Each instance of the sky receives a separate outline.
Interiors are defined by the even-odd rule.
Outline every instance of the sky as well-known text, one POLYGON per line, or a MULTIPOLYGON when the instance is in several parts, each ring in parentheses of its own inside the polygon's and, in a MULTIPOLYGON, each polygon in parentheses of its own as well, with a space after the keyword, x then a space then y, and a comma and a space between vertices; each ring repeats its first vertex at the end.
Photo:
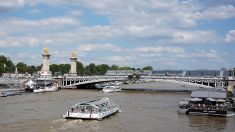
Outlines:
POLYGON ((231 68, 235 67, 235 0, 100 0, 96 1, 90 0, 1 0, 0 5, 0 54, 11 58, 15 65, 19 62, 23 62, 29 65, 40 65, 42 62, 42 55, 44 47, 48 47, 51 55, 50 62, 52 64, 70 63, 70 59, 72 52, 76 52, 78 60, 85 65, 92 63, 99 64, 106 64, 110 65, 115 64, 122 66, 128 66, 138 68, 142 68, 149 65, 155 69, 168 70, 172 70, 179 69, 183 70, 200 69, 212 69, 231 68))

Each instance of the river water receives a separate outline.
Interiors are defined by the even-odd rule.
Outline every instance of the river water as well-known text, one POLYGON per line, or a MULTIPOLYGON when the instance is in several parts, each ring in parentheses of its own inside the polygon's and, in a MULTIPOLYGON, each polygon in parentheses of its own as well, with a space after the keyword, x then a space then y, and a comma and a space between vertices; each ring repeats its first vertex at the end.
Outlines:
POLYGON ((78 131, 87 132, 234 132, 235 124, 235 117, 220 117, 198 116, 190 116, 176 113, 178 103, 182 98, 186 98, 190 96, 190 93, 171 93, 155 92, 133 91, 124 91, 116 93, 104 93, 99 90, 61 90, 57 92, 37 94, 29 94, 14 96, 0 98, 0 131, 3 132, 22 131, 27 132, 48 132, 73 131, 80 132, 78 131), (62 116, 71 105, 80 101, 84 101, 92 99, 102 98, 103 97, 108 97, 115 101, 119 106, 122 111, 101 121, 67 119, 63 119, 62 116))

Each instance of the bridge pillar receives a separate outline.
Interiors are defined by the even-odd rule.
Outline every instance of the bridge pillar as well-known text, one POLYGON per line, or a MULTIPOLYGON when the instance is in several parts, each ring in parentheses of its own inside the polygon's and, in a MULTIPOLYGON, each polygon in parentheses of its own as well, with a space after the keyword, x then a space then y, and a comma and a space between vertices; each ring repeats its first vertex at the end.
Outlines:
POLYGON ((49 53, 48 48, 44 48, 44 51, 42 55, 43 59, 43 63, 41 71, 49 73, 50 72, 49 69, 50 62, 49 61, 51 55, 49 53))
POLYGON ((75 51, 74 53, 73 51, 72 56, 70 59, 71 60, 71 64, 70 75, 72 76, 77 76, 77 67, 76 69, 77 59, 75 51))

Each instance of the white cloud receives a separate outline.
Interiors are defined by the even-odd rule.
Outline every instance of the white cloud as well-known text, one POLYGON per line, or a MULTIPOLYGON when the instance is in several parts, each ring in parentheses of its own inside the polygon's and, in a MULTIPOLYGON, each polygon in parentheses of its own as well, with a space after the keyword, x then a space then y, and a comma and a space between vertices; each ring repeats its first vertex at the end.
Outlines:
POLYGON ((117 45, 109 44, 83 44, 79 46, 78 49, 79 52, 84 52, 99 51, 119 51, 122 49, 116 46, 117 45))
POLYGON ((176 54, 180 54, 185 52, 183 48, 177 47, 160 46, 159 46, 155 46, 157 47, 143 47, 134 49, 134 51, 137 51, 139 53, 157 53, 155 54, 160 53, 167 53, 165 54, 169 53, 176 54))
POLYGON ((202 60, 206 60, 209 61, 207 60, 214 61, 220 61, 221 57, 222 58, 216 50, 212 49, 209 50, 199 49, 194 50, 196 51, 186 52, 182 54, 180 54, 173 56, 176 58, 192 59, 202 60))
POLYGON ((195 16, 196 18, 207 19, 225 19, 235 17, 235 7, 232 5, 220 5, 222 6, 211 7, 207 9, 204 10, 204 11, 196 13, 195 16))
POLYGON ((7 26, 12 27, 18 28, 22 27, 25 28, 34 27, 32 28, 38 27, 43 28, 44 26, 51 27, 59 26, 74 25, 79 24, 79 21, 76 19, 72 17, 50 17, 50 18, 35 20, 24 19, 18 18, 1 19, 0 21, 1 27, 7 26))
POLYGON ((229 31, 226 35, 225 41, 228 42, 234 42, 235 40, 235 30, 230 30, 232 31, 229 31))
POLYGON ((74 16, 80 16, 84 13, 80 10, 71 10, 71 12, 70 10, 68 14, 74 16))
POLYGON ((132 56, 111 56, 107 57, 104 57, 103 60, 107 62, 108 61, 110 63, 117 63, 126 62, 130 62, 131 61, 132 62, 137 60, 137 58, 132 56))
POLYGON ((53 17, 51 18, 35 20, 22 19, 18 18, 0 19, 0 28, 1 26, 0 35, 0 39, 1 37, 0 43, 0 47, 12 47, 16 46, 16 47, 28 45, 31 46, 36 46, 40 43, 41 44, 48 44, 54 42, 63 41, 61 40, 67 39, 65 34, 64 39, 63 36, 64 34, 60 31, 67 32, 63 30, 66 28, 64 27, 78 26, 80 22, 76 19, 72 17, 53 17))
POLYGON ((13 38, 11 37, 7 37, 1 40, 0 41, 0 47, 2 48, 13 47, 28 46, 32 46, 30 47, 37 46, 39 44, 39 40, 37 38, 31 37, 15 37, 13 38))
MULTIPOLYGON (((48 39, 52 43, 62 43, 66 42, 75 43, 79 42, 82 43, 93 43, 97 40, 105 40, 110 38, 130 40, 142 40, 144 39, 167 43, 190 43, 200 37, 200 39, 210 43, 214 41, 218 42, 218 37, 213 37, 217 34, 212 31, 187 31, 188 28, 198 25, 193 15, 197 10, 201 9, 200 5, 194 1, 177 1, 173 0, 147 1, 139 1, 135 0, 129 1, 112 1, 102 0, 98 2, 74 0, 70 1, 56 0, 43 0, 39 1, 35 0, 26 0, 25 4, 34 6, 40 3, 43 3, 55 6, 70 5, 91 9, 95 13, 102 15, 108 18, 110 24, 102 26, 101 25, 87 26, 82 25, 76 16, 78 15, 82 15, 82 10, 72 10, 67 13, 68 17, 54 17, 37 20, 31 20, 16 18, 7 19, 0 21, 1 28, 11 34, 19 33, 33 37, 37 37, 43 42, 48 39), (11 27, 10 29, 6 27, 11 27), (34 29, 32 33, 32 29, 34 29)), ((199 44, 201 41, 197 41, 199 44)))
POLYGON ((24 6, 24 0, 1 0, 0 5, 0 12, 6 12, 14 10, 18 8, 20 8, 24 6))
POLYGON ((217 42, 218 38, 219 38, 216 34, 215 32, 211 31, 177 31, 173 33, 174 42, 181 43, 213 43, 217 42))
POLYGON ((214 59, 219 59, 220 57, 217 52, 216 50, 208 50, 210 51, 203 50, 199 50, 197 51, 193 53, 192 53, 190 57, 193 58, 199 58, 214 59))

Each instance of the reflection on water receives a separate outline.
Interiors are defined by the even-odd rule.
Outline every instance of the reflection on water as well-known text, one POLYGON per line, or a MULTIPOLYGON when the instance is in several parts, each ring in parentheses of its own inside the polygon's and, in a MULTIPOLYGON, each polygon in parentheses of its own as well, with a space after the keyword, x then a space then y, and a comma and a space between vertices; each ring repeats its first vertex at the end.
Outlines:
POLYGON ((36 94, 32 94, 2 98, 0 98, 0 132, 10 131, 48 131, 52 132, 63 131, 84 131, 107 132, 117 131, 134 132, 144 131, 147 132, 157 131, 162 132, 234 132, 235 117, 220 117, 198 116, 189 116, 182 114, 178 114, 176 111, 178 103, 182 98, 190 97, 190 94, 186 93, 168 93, 146 92, 136 92, 126 91, 108 94, 95 90, 63 90, 54 93, 36 94), (104 97, 106 96, 114 100, 119 106, 122 112, 114 115, 101 121, 91 120, 83 120, 63 119, 62 116, 69 106, 80 101, 88 100, 98 98, 104 97))
POLYGON ((198 131, 223 131, 224 128, 226 128, 228 118, 226 117, 221 117, 205 116, 189 116, 189 126, 192 127, 193 130, 198 131), (218 126, 220 127, 217 127, 218 126))

